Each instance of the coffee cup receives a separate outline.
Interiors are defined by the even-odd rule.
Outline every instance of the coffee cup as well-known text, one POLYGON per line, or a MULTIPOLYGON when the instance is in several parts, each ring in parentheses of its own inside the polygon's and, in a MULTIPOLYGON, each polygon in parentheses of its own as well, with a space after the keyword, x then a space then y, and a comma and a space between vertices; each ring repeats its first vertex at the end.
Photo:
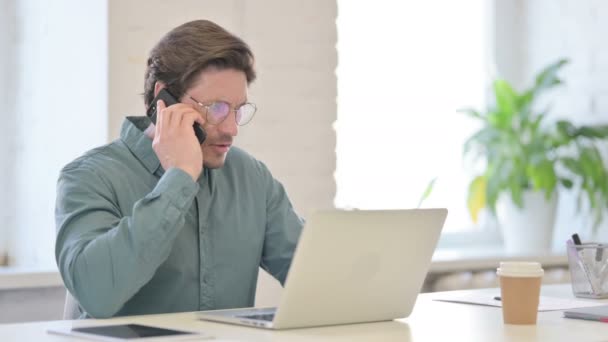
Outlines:
POLYGON ((544 272, 539 262, 501 262, 497 272, 500 283, 503 318, 504 324, 536 324, 541 282, 544 272))

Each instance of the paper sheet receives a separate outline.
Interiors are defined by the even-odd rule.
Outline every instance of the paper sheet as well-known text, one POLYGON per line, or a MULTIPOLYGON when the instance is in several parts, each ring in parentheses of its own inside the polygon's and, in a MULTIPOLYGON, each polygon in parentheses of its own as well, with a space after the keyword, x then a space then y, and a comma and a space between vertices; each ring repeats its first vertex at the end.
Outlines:
MULTIPOLYGON (((540 296, 538 311, 552 311, 595 306, 606 305, 606 303, 587 301, 572 299, 568 299, 552 297, 540 296)), ((455 294, 451 295, 447 294, 443 294, 440 296, 434 297, 433 300, 460 303, 481 305, 490 306, 501 307, 501 301, 495 300, 493 296, 481 294, 455 294)), ((500 295, 499 291, 496 295, 500 295)))

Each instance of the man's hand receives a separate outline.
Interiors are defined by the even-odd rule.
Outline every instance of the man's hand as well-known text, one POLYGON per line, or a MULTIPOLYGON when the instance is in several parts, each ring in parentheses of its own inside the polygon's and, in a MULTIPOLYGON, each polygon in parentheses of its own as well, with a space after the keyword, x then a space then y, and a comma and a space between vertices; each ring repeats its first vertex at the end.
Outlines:
POLYGON ((201 115, 192 106, 181 103, 176 104, 166 107, 163 101, 159 100, 157 104, 157 123, 155 129, 155 134, 152 145, 155 152, 158 157, 163 168, 167 170, 172 167, 181 169, 187 173, 196 181, 200 175, 203 168, 203 152, 193 130, 193 124, 197 122, 202 125, 205 122, 201 115))

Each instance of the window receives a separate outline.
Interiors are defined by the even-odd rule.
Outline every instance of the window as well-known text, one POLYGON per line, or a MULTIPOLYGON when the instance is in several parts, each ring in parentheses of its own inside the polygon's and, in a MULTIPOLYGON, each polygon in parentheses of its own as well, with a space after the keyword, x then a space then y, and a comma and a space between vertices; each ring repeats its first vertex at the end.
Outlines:
POLYGON ((0 70, 8 70, 6 81, 0 86, 3 99, 2 124, 2 172, 0 179, 3 204, 0 208, 0 216, 3 220, 0 235, 0 254, 9 253, 11 265, 47 268, 55 268, 54 251, 55 231, 54 214, 56 182, 61 168, 83 152, 107 141, 108 58, 107 37, 108 28, 107 3, 102 0, 79 5, 72 1, 37 2, 8 0, 5 12, 0 13, 1 24, 7 29, 0 36, 4 42, 0 70))
POLYGON ((471 172, 465 170, 462 160, 462 144, 475 130, 475 122, 457 111, 458 107, 482 107, 487 70, 486 65, 487 40, 485 36, 487 11, 482 0, 460 2, 438 1, 411 2, 379 0, 374 2, 338 0, 338 119, 335 126, 337 135, 336 206, 343 208, 351 207, 366 209, 416 207, 425 189, 431 180, 436 178, 435 186, 429 198, 423 203, 423 207, 447 207, 450 212, 444 231, 460 231, 474 229, 466 208, 466 198, 471 172))

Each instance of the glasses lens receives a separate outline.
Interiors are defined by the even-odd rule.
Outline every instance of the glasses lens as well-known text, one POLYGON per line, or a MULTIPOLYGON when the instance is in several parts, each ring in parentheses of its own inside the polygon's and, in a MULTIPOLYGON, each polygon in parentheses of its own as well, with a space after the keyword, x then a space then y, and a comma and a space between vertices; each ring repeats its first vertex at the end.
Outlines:
POLYGON ((236 121, 238 125, 244 125, 251 121, 257 109, 255 105, 250 103, 246 103, 240 107, 237 111, 236 116, 236 121))
POLYGON ((217 124, 222 122, 227 116, 230 112, 230 106, 227 102, 218 101, 210 104, 207 108, 207 119, 213 124, 217 124))

